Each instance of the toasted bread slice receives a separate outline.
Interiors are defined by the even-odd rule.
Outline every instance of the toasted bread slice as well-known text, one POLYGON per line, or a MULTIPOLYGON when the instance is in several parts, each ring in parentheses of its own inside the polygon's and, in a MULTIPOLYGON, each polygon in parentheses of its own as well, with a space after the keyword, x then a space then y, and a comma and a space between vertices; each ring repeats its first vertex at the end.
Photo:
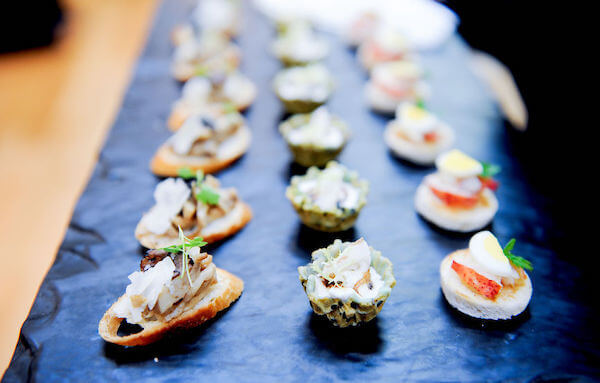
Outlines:
POLYGON ((526 308, 532 296, 532 285, 529 276, 523 271, 526 277, 523 285, 515 287, 504 287, 496 298, 492 300, 475 293, 464 284, 456 272, 451 268, 452 262, 456 256, 469 250, 465 249, 456 251, 445 257, 440 264, 440 282, 443 293, 449 304, 463 313, 475 318, 496 320, 505 319, 509 319, 523 312, 526 308))
POLYGON ((178 169, 185 167, 189 168, 193 171, 201 170, 205 173, 214 173, 228 166, 244 154, 247 150, 251 141, 251 133, 249 128, 244 125, 233 135, 221 144, 215 158, 207 158, 175 154, 168 144, 164 144, 158 149, 151 162, 150 167, 152 172, 157 176, 172 177, 176 177, 178 169))
POLYGON ((436 133, 438 137, 436 141, 432 143, 426 142, 413 142, 398 136, 398 122, 394 120, 387 124, 384 134, 384 139, 387 145, 394 154, 398 157, 423 166, 432 165, 439 154, 450 148, 454 142, 455 135, 452 129, 447 124, 441 124, 436 133))
POLYGON ((493 192, 486 188, 482 193, 482 201, 478 203, 475 207, 469 209, 453 208, 449 207, 436 197, 428 186, 422 183, 418 188, 415 195, 415 207, 417 212, 426 219, 440 228, 451 231, 468 233, 482 228, 489 224, 493 219, 498 209, 498 201, 493 192))
MULTIPOLYGON (((214 221, 202 228, 193 230, 191 233, 185 233, 188 238, 202 237, 207 243, 213 243, 230 236, 242 229, 251 219, 253 215, 252 211, 249 205, 239 200, 235 207, 225 216, 214 221)), ((141 219, 135 230, 135 236, 141 245, 149 249, 156 249, 166 247, 180 242, 178 236, 173 237, 151 233, 145 226, 141 219)))
MULTIPOLYGON (((207 294, 198 301, 191 300, 181 315, 166 322, 149 322, 141 324, 143 330, 137 333, 121 337, 117 334, 120 324, 124 319, 116 316, 113 311, 116 302, 108 309, 100 321, 98 330, 101 337, 108 342, 125 346, 136 346, 147 345, 157 341, 170 332, 193 328, 215 317, 218 312, 230 306, 242 293, 244 285, 242 280, 234 275, 222 269, 217 268, 217 278, 218 282, 209 287, 207 294)), ((119 300, 126 298, 122 295, 119 300)))

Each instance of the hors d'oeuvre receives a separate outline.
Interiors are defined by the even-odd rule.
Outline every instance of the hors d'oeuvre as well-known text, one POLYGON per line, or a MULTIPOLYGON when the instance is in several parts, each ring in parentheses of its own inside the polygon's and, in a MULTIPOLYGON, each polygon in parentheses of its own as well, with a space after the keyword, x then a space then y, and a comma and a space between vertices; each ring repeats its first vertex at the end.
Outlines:
POLYGON ((357 54, 359 61, 364 68, 368 70, 372 69, 378 64, 405 59, 410 50, 409 45, 405 37, 399 32, 389 28, 380 28, 359 46, 357 54))
POLYGON ((440 280, 443 293, 449 304, 464 314, 480 319, 499 320, 509 319, 522 313, 527 307, 532 295, 532 285, 528 275, 524 269, 532 270, 531 263, 524 258, 511 254, 516 240, 512 239, 503 249, 494 235, 488 231, 483 231, 474 235, 469 242, 469 248, 456 251, 445 257, 440 266, 440 280))
POLYGON ((317 250, 312 253, 312 262, 307 265, 298 268, 300 280, 315 313, 319 315, 325 315, 336 326, 342 327, 353 326, 372 320, 381 310, 396 283, 393 273, 393 264, 378 251, 369 246, 363 238, 355 242, 346 242, 336 239, 333 244, 325 248, 317 250))
POLYGON ((125 292, 106 312, 100 321, 98 330, 100 335, 105 341, 125 346, 136 346, 147 345, 157 341, 171 332, 197 327, 231 305, 243 292, 243 281, 234 275, 222 269, 217 268, 212 262, 212 256, 200 251, 204 243, 201 238, 189 239, 181 235, 181 244, 155 250, 150 250, 140 264, 140 270, 128 275, 131 282, 127 287, 125 292), (137 325, 140 331, 121 336, 118 331, 124 321, 131 325, 137 325))
MULTIPOLYGON (((181 179, 167 178, 158 184, 154 192, 155 205, 142 217, 135 230, 135 236, 142 246, 151 249, 161 248, 179 242, 179 227, 186 236, 193 237, 201 236, 209 243, 215 242, 234 234, 243 228, 252 218, 252 210, 245 202, 241 201, 235 188, 222 188, 218 180, 209 174, 205 178, 201 172, 197 172, 195 179, 190 186, 181 179)), ((181 176, 189 177, 194 172, 184 167, 180 172, 181 176)))
POLYGON ((366 83, 365 92, 366 101, 372 109, 380 113, 388 114, 392 114, 401 103, 408 101, 414 102, 428 97, 429 91, 427 84, 423 80, 424 73, 420 66, 412 61, 398 61, 394 62, 389 62, 377 65, 371 73, 371 79, 366 83))
POLYGON ((168 127, 172 130, 177 130, 190 115, 203 112, 207 109, 219 109, 226 113, 230 109, 242 111, 249 107, 254 100, 257 92, 256 87, 252 81, 238 71, 228 74, 216 74, 212 76, 196 76, 187 81, 183 86, 181 97, 174 104, 168 122, 168 127))
POLYGON ((213 173, 228 166, 244 154, 250 145, 251 137, 250 130, 247 126, 243 117, 236 111, 224 114, 217 118, 206 113, 193 115, 187 118, 183 124, 158 150, 151 161, 150 168, 154 174, 159 176, 176 177, 178 169, 187 167, 195 171, 199 170, 205 173, 213 173))
POLYGON ((492 178, 500 169, 496 166, 480 162, 455 149, 439 155, 436 161, 437 172, 426 176, 416 192, 415 201, 415 207, 418 213, 432 223, 439 227, 450 231, 463 232, 469 232, 481 229, 490 223, 498 209, 498 202, 494 193, 499 183, 492 178))
POLYGON ((322 64, 313 64, 306 66, 293 67, 282 70, 275 76, 273 84, 275 93, 283 103, 287 111, 291 113, 307 113, 312 111, 326 102, 330 96, 334 87, 334 83, 330 73, 322 64))
POLYGON ((200 0, 192 15, 192 22, 201 32, 210 31, 217 31, 225 34, 231 38, 237 35, 242 24, 241 5, 241 1, 235 0, 200 0))
POLYGON ((231 72, 238 68, 241 60, 241 51, 235 44, 231 42, 227 36, 218 32, 207 32, 202 33, 198 38, 187 39, 177 46, 173 55, 172 70, 173 76, 180 81, 186 81, 197 75, 211 75, 216 73, 231 72))
POLYGON ((326 41, 316 35, 308 23, 301 21, 296 21, 289 24, 281 35, 276 39, 272 45, 272 53, 286 66, 305 65, 323 60, 329 54, 329 47, 326 41))
POLYGON ((415 103, 404 103, 399 106, 396 111, 396 119, 388 123, 384 135, 384 140, 393 153, 398 157, 420 165, 429 165, 433 164, 437 156, 451 147, 454 141, 454 132, 448 125, 441 121, 434 115, 427 110, 422 102, 415 103))
POLYGON ((336 116, 330 114, 325 106, 321 106, 313 112, 309 114, 297 114, 292 116, 280 124, 279 130, 285 139, 297 163, 304 166, 322 166, 331 160, 335 159, 343 149, 350 135, 349 129, 343 120, 336 116))
POLYGON ((330 161, 323 171, 316 167, 310 167, 305 175, 292 177, 291 182, 286 191, 286 196, 291 202, 303 223, 312 229, 328 232, 333 232, 346 230, 353 226, 361 210, 365 205, 369 187, 368 181, 359 178, 358 173, 349 170, 335 161, 330 161))
POLYGON ((380 19, 378 15, 371 11, 365 11, 360 13, 356 19, 351 23, 346 32, 346 40, 350 46, 357 47, 372 37, 378 29, 380 23, 380 19))

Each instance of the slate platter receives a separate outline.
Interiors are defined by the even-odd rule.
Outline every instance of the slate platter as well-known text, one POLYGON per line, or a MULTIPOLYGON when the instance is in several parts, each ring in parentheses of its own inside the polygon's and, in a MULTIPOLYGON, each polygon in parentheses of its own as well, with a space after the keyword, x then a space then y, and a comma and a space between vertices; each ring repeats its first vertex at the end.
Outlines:
POLYGON ((244 56, 242 70, 257 83, 260 95, 246 116, 253 133, 253 145, 245 157, 218 175, 224 185, 235 187, 254 210, 256 216, 239 235, 209 248, 217 265, 239 275, 246 283, 240 300, 214 320, 192 332, 143 348, 125 348, 104 343, 97 333, 98 320, 114 300, 124 292, 128 274, 138 267, 142 251, 132 233, 142 213, 152 205, 152 191, 158 181, 147 169, 154 150, 169 136, 164 123, 180 88, 169 76, 169 30, 188 15, 193 1, 169 1, 160 8, 155 25, 119 115, 102 152, 92 178, 78 204, 62 246, 44 282, 22 331, 17 348, 3 381, 139 381, 153 382, 196 381, 330 381, 353 380, 399 381, 590 381, 600 378, 598 300, 586 290, 592 282, 588 274, 557 251, 556 239, 564 235, 561 221, 550 213, 553 202, 528 184, 521 165, 528 158, 516 158, 517 136, 505 127, 491 98, 467 67, 467 45, 456 35, 437 51, 422 54, 434 95, 428 105, 458 131, 457 146, 479 159, 501 164, 498 214, 491 228, 504 243, 511 237, 518 238, 515 251, 533 261, 534 296, 526 313, 509 323, 488 323, 464 318, 446 304, 439 287, 438 264, 447 253, 467 246, 468 236, 453 235, 430 226, 413 211, 413 195, 418 184, 429 171, 394 159, 385 148, 381 135, 387 119, 367 111, 361 92, 366 79, 353 54, 335 36, 329 36, 334 50, 326 63, 335 75, 338 87, 329 108, 347 120, 355 135, 339 160, 357 171, 371 182, 369 200, 354 229, 337 235, 317 233, 301 225, 284 194, 290 176, 304 171, 292 164, 285 144, 276 128, 284 113, 269 85, 280 64, 267 53, 274 32, 268 21, 246 2, 243 32, 239 40, 244 56), (328 245, 336 236, 348 241, 362 237, 392 260, 397 284, 379 317, 363 327, 337 330, 312 313, 298 279, 296 268, 309 262, 311 250, 328 245))

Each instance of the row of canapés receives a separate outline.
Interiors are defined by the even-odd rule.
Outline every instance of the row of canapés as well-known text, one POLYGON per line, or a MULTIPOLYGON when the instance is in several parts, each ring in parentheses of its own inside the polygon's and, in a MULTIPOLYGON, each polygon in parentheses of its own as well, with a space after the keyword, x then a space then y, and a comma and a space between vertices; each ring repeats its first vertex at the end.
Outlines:
MULTIPOLYGON (((371 14, 363 14, 349 29, 347 40, 353 45, 358 45, 358 59, 371 76, 365 87, 365 99, 372 109, 381 113, 396 113, 396 118, 388 124, 383 138, 394 155, 421 165, 435 165, 438 171, 426 177, 415 193, 415 207, 418 213, 434 224, 449 231, 472 232, 482 229, 491 222, 498 209, 498 202, 494 194, 499 184, 492 178, 500 169, 496 166, 480 162, 457 150, 449 150, 454 142, 454 131, 425 108, 422 100, 428 93, 422 70, 415 62, 402 35, 386 27, 377 27, 377 18, 371 14)), ((329 113, 324 105, 333 92, 334 80, 324 65, 320 63, 327 55, 328 46, 305 21, 278 22, 279 35, 272 47, 273 53, 288 67, 276 75, 273 88, 289 113, 295 113, 280 125, 280 129, 297 163, 310 167, 305 175, 293 177, 286 193, 304 224, 314 229, 329 232, 343 231, 352 227, 366 203, 369 186, 358 174, 333 161, 343 149, 350 136, 350 131, 342 119, 329 113), (328 164, 322 171, 318 166, 328 164)), ((373 319, 381 309, 395 283, 391 262, 361 239, 353 243, 343 243, 338 240, 328 248, 315 251, 308 266, 299 268, 300 278, 315 313, 326 316, 336 324, 342 327, 373 319)), ((473 236, 468 249, 455 252, 444 259, 440 267, 442 290, 449 303, 465 314, 484 319, 509 319, 521 313, 528 305, 532 292, 531 282, 523 268, 531 269, 531 263, 511 253, 513 240, 503 250, 492 233, 484 231, 473 236)))
MULTIPOLYGON (((239 278, 215 266, 210 255, 200 251, 201 246, 233 234, 245 226, 252 216, 249 206, 240 200, 236 190, 222 188, 216 178, 205 174, 223 169, 245 153, 250 143, 250 132, 240 111, 251 104, 256 94, 255 85, 236 70, 240 60, 239 50, 233 41, 239 25, 240 4, 231 0, 202 0, 191 23, 174 29, 173 40, 176 46, 173 61, 173 75, 184 83, 180 100, 175 102, 168 126, 176 132, 158 151, 150 164, 154 174, 169 177, 157 185, 154 195, 156 203, 140 220, 134 234, 142 245, 152 250, 141 261, 140 270, 128 276, 131 282, 124 295, 107 310, 99 325, 99 333, 107 341, 128 346, 150 344, 173 330, 198 326, 241 296, 244 284, 239 278), (219 14, 219 18, 205 18, 208 13, 219 14), (133 331, 124 323, 137 326, 133 331)), ((314 251, 311 265, 299 269, 300 279, 315 312, 328 317, 340 327, 371 320, 381 309, 395 283, 391 262, 361 240, 353 243, 335 242, 327 248, 314 251)), ((473 238, 469 251, 452 254, 449 266, 441 268, 443 291, 451 304, 467 314, 489 319, 506 319, 523 311, 531 295, 531 285, 521 266, 530 266, 508 250, 503 252, 492 234, 485 232, 473 238)), ((452 151, 438 158, 438 172, 428 177, 417 193, 416 201, 423 200, 421 214, 440 226, 461 231, 475 230, 491 220, 497 208, 488 168, 459 152, 452 151)), ((351 228, 367 200, 368 184, 355 173, 332 161, 324 170, 312 166, 305 175, 293 177, 286 194, 306 225, 318 230, 339 231, 351 228)), ((297 65, 281 72, 274 78, 274 89, 290 112, 310 112, 324 103, 333 89, 329 73, 312 59, 299 66, 310 51, 300 58, 293 54, 303 49, 289 48, 286 44, 304 34, 310 37, 302 43, 310 46, 314 33, 306 24, 283 26, 272 49, 284 63, 297 65)), ((340 131, 343 143, 348 138, 346 125, 321 107, 310 114, 297 114, 281 124, 280 129, 297 161, 303 165, 324 164, 341 152, 341 147, 331 149, 328 143, 340 141, 340 131), (310 144, 325 141, 326 146, 310 144)))

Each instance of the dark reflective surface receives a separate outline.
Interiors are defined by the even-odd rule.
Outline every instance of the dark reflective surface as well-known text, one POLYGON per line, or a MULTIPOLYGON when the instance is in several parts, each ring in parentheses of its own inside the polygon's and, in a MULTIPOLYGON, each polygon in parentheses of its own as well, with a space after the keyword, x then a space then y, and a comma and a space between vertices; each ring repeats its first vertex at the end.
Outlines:
POLYGON ((136 223, 152 203, 152 192, 158 180, 147 169, 154 150, 170 135, 165 126, 171 103, 179 96, 179 86, 169 76, 170 45, 167 37, 172 26, 186 17, 191 2, 164 2, 116 123, 101 154, 95 173, 79 202, 59 254, 42 287, 23 330, 12 362, 4 377, 6 381, 237 381, 329 381, 350 380, 389 381, 582 381, 600 376, 598 305, 593 274, 576 263, 583 255, 557 250, 565 238, 559 218, 548 215, 555 202, 527 183, 521 166, 531 157, 514 157, 519 135, 506 130, 491 99, 467 68, 467 47, 456 37, 437 51, 423 54, 422 61, 430 75, 434 95, 428 105, 457 130, 457 146, 477 158, 501 165, 498 214, 491 227, 502 243, 517 237, 515 252, 533 261, 534 294, 528 311, 511 322, 483 322, 464 317, 448 306, 440 292, 438 266, 445 254, 467 246, 469 237, 439 230, 426 223, 413 210, 413 194, 420 181, 430 170, 395 160, 387 151, 381 134, 388 119, 367 111, 361 94, 366 75, 355 62, 354 53, 332 38, 333 52, 327 63, 337 80, 337 90, 329 105, 332 112, 346 119, 354 134, 339 160, 370 181, 370 195, 354 229, 336 235, 316 232, 301 225, 284 193, 290 176, 305 170, 290 164, 290 154, 276 127, 284 113, 269 84, 279 65, 267 52, 274 31, 264 19, 248 8, 240 43, 244 53, 243 71, 259 85, 259 96, 247 115, 254 142, 246 156, 218 175, 224 186, 234 186, 254 210, 254 219, 237 236, 208 248, 216 264, 240 276, 246 284, 241 299, 204 326, 143 348, 125 348, 104 343, 97 333, 98 322, 107 308, 125 291, 127 275, 138 268, 142 252, 133 234, 136 223), (313 314, 298 279, 297 267, 309 262, 311 250, 327 245, 337 237, 352 241, 362 236, 393 262, 397 284, 377 319, 359 328, 337 329, 313 314))

